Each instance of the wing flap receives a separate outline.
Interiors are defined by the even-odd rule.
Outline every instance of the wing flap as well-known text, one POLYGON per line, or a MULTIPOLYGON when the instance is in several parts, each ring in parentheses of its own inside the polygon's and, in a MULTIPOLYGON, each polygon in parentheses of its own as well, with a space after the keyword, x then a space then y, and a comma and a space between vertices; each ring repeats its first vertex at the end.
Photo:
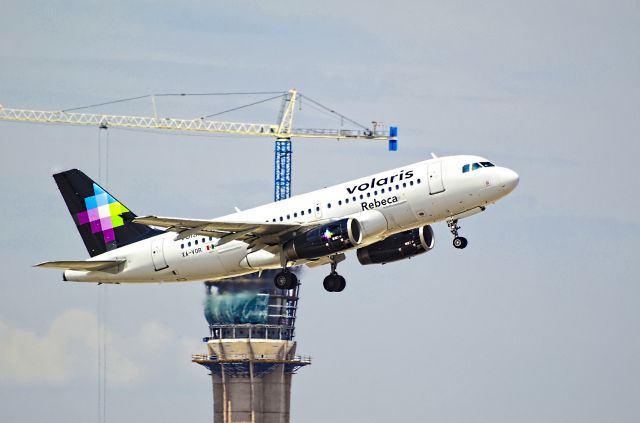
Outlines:
POLYGON ((34 265, 34 267, 54 268, 68 270, 91 271, 95 271, 106 270, 117 266, 125 262, 125 260, 89 260, 87 261, 53 261, 45 262, 34 265))

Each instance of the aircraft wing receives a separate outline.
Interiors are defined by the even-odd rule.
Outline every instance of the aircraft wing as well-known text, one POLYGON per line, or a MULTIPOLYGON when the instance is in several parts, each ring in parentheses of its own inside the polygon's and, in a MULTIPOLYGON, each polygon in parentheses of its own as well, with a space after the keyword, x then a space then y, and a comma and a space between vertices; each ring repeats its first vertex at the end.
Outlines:
POLYGON ((134 218, 133 222, 153 226, 162 227, 180 234, 178 239, 183 239, 193 235, 212 236, 220 239, 218 246, 233 240, 254 241, 268 245, 279 243, 280 237, 297 230, 303 226, 300 224, 283 224, 260 222, 229 222, 213 220, 199 219, 187 219, 166 217, 148 216, 134 218))
POLYGON ((89 260, 87 261, 52 261, 36 264, 35 267, 55 268, 69 270, 92 271, 106 270, 117 266, 125 262, 125 260, 89 260))

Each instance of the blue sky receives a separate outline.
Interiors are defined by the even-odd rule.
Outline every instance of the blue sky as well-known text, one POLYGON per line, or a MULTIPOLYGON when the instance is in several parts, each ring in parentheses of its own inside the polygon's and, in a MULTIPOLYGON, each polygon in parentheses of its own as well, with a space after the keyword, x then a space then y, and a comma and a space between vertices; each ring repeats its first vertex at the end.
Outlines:
MULTIPOLYGON (((5 1, 0 18, 0 105, 54 110, 151 93, 285 90, 291 87, 360 121, 381 120, 400 127, 400 151, 390 154, 383 144, 294 140, 293 192, 299 193, 437 155, 468 153, 482 155, 521 174, 518 190, 485 213, 461 222, 470 247, 455 251, 445 225, 436 226, 436 250, 418 258, 381 267, 361 267, 352 255, 340 268, 349 285, 341 295, 326 294, 320 285, 326 269, 304 272, 298 331, 299 351, 315 359, 293 379, 293 422, 418 420, 472 422, 636 422, 640 417, 640 328, 637 247, 639 236, 637 165, 640 112, 640 7, 637 2, 395 2, 391 4, 327 1, 321 5, 296 2, 175 3, 163 1, 121 2, 5 1)), ((0 298, 0 420, 9 422, 97 420, 97 348, 99 299, 108 298, 108 420, 149 422, 208 420, 211 416, 211 386, 205 370, 191 363, 189 354, 205 351, 200 339, 207 335, 202 284, 108 287, 62 283, 57 272, 31 268, 31 264, 51 259, 80 259, 87 256, 50 175, 75 166, 94 176, 98 173, 98 129, 0 122, 0 218, 5 224, 0 246, 4 267, 3 294, 0 298)), ((110 130, 109 190, 135 213, 206 218, 268 202, 272 197, 272 140, 189 136, 110 130)), ((229 108, 246 100, 161 100, 159 112, 190 117, 229 108)), ((262 107, 229 117, 270 122, 278 107, 262 107)), ((148 103, 137 102, 98 109, 114 113, 152 113, 148 103)), ((300 126, 336 125, 302 105, 300 126)))

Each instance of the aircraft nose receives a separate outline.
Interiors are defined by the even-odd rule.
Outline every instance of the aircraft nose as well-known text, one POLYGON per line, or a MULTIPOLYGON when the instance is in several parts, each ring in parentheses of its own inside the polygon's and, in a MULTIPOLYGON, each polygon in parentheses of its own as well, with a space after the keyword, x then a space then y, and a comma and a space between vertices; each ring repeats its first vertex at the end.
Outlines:
POLYGON ((514 171, 510 169, 506 168, 501 168, 501 178, 502 182, 501 186, 506 193, 513 191, 519 183, 519 175, 514 171))

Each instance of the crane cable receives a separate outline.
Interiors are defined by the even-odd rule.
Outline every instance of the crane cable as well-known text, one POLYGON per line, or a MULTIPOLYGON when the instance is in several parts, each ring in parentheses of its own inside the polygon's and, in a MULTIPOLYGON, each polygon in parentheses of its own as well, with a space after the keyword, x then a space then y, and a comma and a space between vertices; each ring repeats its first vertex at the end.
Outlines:
MULTIPOLYGON (((201 93, 162 93, 142 95, 83 106, 63 109, 62 113, 114 104, 137 100, 146 98, 161 97, 176 97, 199 96, 220 96, 243 95, 267 95, 278 94, 272 97, 229 109, 203 116, 201 119, 205 119, 246 108, 279 98, 286 96, 288 92, 278 91, 256 91, 254 92, 223 92, 201 93)), ((363 129, 368 130, 369 128, 343 114, 336 111, 305 95, 299 94, 298 97, 300 104, 300 110, 303 97, 309 102, 311 107, 319 111, 325 111, 332 115, 338 116, 342 122, 347 121, 363 129)))
POLYGON ((350 118, 328 107, 323 105, 307 96, 303 96, 301 93, 299 96, 300 98, 304 98, 308 101, 325 110, 331 113, 336 115, 342 119, 345 120, 366 130, 369 129, 369 128, 350 118))
POLYGON ((209 93, 168 93, 150 94, 120 99, 99 103, 89 105, 63 109, 62 112, 67 112, 91 108, 114 104, 148 98, 155 96, 158 97, 165 97, 174 96, 178 97, 193 96, 216 96, 239 95, 260 95, 285 94, 281 91, 268 91, 266 92, 231 92, 209 93))
POLYGON ((100 423, 101 421, 102 403, 102 348, 101 325, 101 320, 102 312, 101 314, 102 300, 102 291, 98 285, 96 308, 97 306, 97 328, 96 326, 97 334, 97 376, 98 374, 97 382, 98 380, 97 389, 97 422, 100 423))
MULTIPOLYGON (((107 342, 108 295, 107 284, 98 283, 97 308, 97 326, 98 384, 97 419, 98 423, 106 423, 107 415, 107 342), (99 286, 104 284, 104 287, 99 286)), ((109 181, 109 133, 106 127, 98 127, 98 180, 107 190, 109 181), (105 130, 104 145, 104 155, 103 148, 102 131, 105 130)))
POLYGON ((241 106, 215 113, 203 116, 201 119, 204 119, 230 112, 238 110, 249 107, 266 102, 272 100, 279 98, 281 98, 286 94, 282 94, 262 100, 241 106))

